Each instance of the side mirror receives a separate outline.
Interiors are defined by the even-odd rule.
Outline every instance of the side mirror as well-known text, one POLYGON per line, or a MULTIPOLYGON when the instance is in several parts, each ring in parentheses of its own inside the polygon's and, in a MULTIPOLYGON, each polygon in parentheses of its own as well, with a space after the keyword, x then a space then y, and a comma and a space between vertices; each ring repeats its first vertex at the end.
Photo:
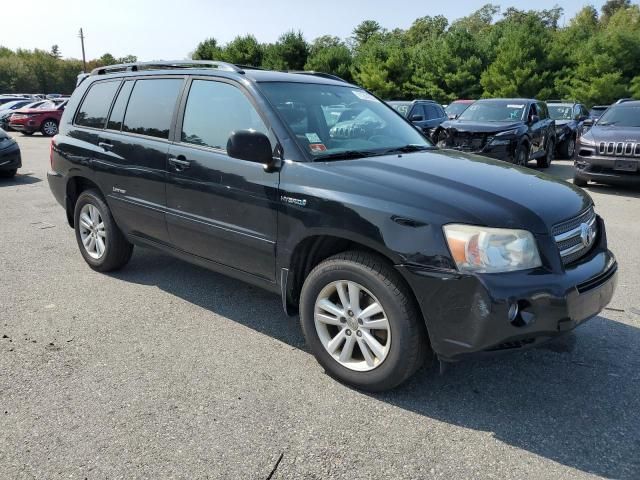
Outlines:
POLYGON ((274 157, 270 141, 265 134, 254 130, 239 130, 233 132, 229 138, 227 144, 227 153, 230 157, 242 160, 263 164, 266 171, 273 171, 277 166, 277 161, 274 157))
POLYGON ((451 114, 447 116, 449 120, 454 120, 458 118, 458 115, 456 114, 451 114))
POLYGON ((410 119, 412 122, 423 121, 425 116, 416 114, 411 116, 410 119))
POLYGON ((532 124, 536 123, 540 121, 540 119, 538 115, 532 115, 530 118, 530 123, 532 124))
POLYGON ((584 119, 583 125, 585 126, 589 126, 589 127, 593 125, 594 123, 594 119, 590 117, 588 117, 584 119))

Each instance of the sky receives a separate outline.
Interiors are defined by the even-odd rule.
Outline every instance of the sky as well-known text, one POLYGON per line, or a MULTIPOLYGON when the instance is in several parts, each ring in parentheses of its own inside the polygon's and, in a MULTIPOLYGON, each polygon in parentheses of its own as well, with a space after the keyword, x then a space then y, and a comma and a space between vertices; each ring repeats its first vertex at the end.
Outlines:
POLYGON ((213 37, 224 44, 238 35, 252 34, 261 42, 273 42, 287 30, 301 30, 308 41, 327 34, 345 38, 351 35, 353 28, 365 19, 377 20, 386 29, 408 28, 416 18, 427 15, 443 15, 451 21, 468 14, 488 3, 500 5, 503 10, 510 6, 522 9, 547 9, 559 4, 564 8, 565 16, 560 22, 567 21, 585 5, 591 4, 600 9, 604 0, 513 0, 506 2, 486 0, 449 1, 369 0, 322 0, 313 2, 300 0, 104 0, 58 0, 51 15, 42 13, 51 10, 51 2, 43 0, 27 0, 19 3, 3 0, 2 17, 12 21, 4 21, 0 31, 0 46, 11 48, 39 48, 48 50, 56 43, 64 57, 82 58, 78 33, 81 26, 84 30, 86 55, 89 60, 108 52, 118 58, 132 53, 140 60, 185 59, 204 38, 213 37), (23 16, 28 28, 22 22, 13 20, 23 16))

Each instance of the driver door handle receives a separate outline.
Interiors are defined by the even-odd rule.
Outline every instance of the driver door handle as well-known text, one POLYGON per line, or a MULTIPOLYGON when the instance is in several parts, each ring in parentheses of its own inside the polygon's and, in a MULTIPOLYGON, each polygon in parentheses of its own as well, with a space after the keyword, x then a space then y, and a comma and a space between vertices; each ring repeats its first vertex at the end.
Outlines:
POLYGON ((168 160, 169 164, 177 171, 182 171, 189 168, 190 166, 190 161, 189 161, 185 159, 187 158, 182 155, 180 155, 176 157, 170 156, 168 160))

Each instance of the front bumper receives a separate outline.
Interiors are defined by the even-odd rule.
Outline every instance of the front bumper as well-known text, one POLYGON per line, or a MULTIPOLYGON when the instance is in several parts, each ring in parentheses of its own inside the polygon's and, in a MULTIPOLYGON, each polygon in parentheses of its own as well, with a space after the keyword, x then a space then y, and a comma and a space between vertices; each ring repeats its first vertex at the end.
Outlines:
POLYGON ((611 300, 617 283, 617 265, 614 255, 606 248, 606 238, 603 234, 598 245, 586 256, 560 273, 528 271, 498 274, 472 275, 429 271, 421 267, 405 266, 398 267, 413 289, 425 319, 432 347, 442 361, 455 361, 468 357, 535 346, 574 328, 585 321, 597 315, 611 300), (520 312, 514 321, 509 320, 509 307, 517 302, 520 312))
POLYGON ((9 129, 19 132, 23 132, 32 133, 38 131, 40 125, 36 121, 32 120, 24 119, 26 120, 14 121, 9 123, 9 129))
POLYGON ((14 143, 4 148, 0 148, 0 170, 11 170, 19 168, 22 166, 20 149, 17 143, 14 143))
POLYGON ((476 149, 465 147, 456 146, 450 147, 446 147, 454 150, 466 152, 484 156, 499 160, 507 161, 513 163, 515 156, 515 152, 517 145, 517 141, 509 141, 509 143, 496 145, 496 144, 489 143, 480 148, 476 149))
POLYGON ((636 186, 640 186, 640 157, 624 155, 617 156, 609 155, 598 155, 595 148, 579 145, 576 150, 574 165, 575 165, 575 177, 585 180, 589 180, 609 184, 616 184, 636 186), (624 162, 627 166, 635 163, 635 171, 628 171, 616 169, 620 162, 624 162))

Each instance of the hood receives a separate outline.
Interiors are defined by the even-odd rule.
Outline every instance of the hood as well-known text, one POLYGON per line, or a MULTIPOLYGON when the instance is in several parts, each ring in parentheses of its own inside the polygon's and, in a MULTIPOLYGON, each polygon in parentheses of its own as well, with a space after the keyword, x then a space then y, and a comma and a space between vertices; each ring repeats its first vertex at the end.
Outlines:
POLYGON ((555 120, 556 127, 557 126, 564 126, 572 123, 576 121, 575 120, 561 119, 559 120, 555 120))
POLYGON ((640 128, 621 127, 611 126, 602 126, 594 125, 584 136, 586 139, 593 139, 596 143, 603 142, 640 142, 640 128))
POLYGON ((452 133, 459 132, 482 133, 494 133, 516 128, 517 128, 525 124, 521 121, 489 122, 483 122, 459 120, 450 120, 442 123, 441 126, 452 133))
POLYGON ((312 190, 324 189, 324 195, 347 201, 350 196, 353 203, 360 203, 368 207, 401 212, 414 212, 414 219, 443 224, 456 222, 495 227, 524 229, 541 234, 548 234, 553 225, 575 216, 592 204, 591 198, 582 190, 570 184, 534 170, 514 166, 508 163, 452 150, 437 150, 424 152, 321 163, 309 163, 304 165, 317 171, 304 178, 314 178, 312 190), (371 199, 371 192, 375 192, 375 199, 371 199))

